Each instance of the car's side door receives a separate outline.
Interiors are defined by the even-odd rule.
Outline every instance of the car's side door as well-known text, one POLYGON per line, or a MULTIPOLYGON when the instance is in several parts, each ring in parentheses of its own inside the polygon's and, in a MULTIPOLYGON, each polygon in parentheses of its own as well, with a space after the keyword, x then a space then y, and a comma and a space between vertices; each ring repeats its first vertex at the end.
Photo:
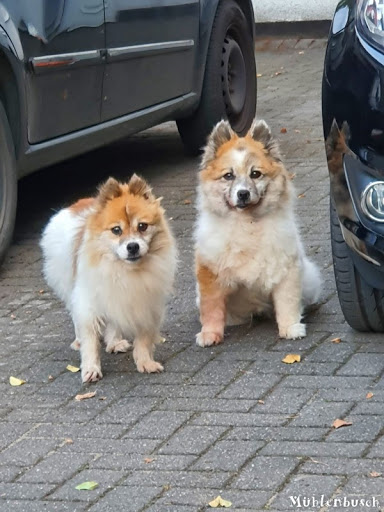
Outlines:
POLYGON ((105 0, 106 37, 107 59, 103 90, 102 113, 102 120, 112 119, 180 96, 191 91, 193 86, 193 70, 197 48, 199 28, 199 0, 105 0))
POLYGON ((9 11, 11 20, 17 27, 24 54, 24 61, 26 65, 26 78, 28 121, 28 138, 30 143, 37 143, 99 123, 100 117, 102 84, 105 61, 104 0, 17 0, 3 0, 3 4, 9 11))

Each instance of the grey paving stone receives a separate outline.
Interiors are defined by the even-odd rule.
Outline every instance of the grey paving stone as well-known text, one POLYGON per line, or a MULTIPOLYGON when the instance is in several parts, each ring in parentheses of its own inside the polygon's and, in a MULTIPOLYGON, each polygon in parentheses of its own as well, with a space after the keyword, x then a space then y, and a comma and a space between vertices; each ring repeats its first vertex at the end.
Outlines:
POLYGON ((113 488, 123 478, 124 474, 122 471, 113 471, 96 469, 94 470, 84 470, 77 474, 54 492, 47 497, 48 500, 59 501, 73 501, 94 502, 99 496, 104 494, 108 490, 113 488), (88 481, 94 481, 98 483, 98 487, 93 490, 77 490, 75 487, 80 484, 88 481))
POLYGON ((156 496, 161 494, 163 488, 159 487, 117 487, 109 492, 97 503, 88 510, 91 512, 136 512, 152 501, 156 496))
POLYGON ((384 416, 360 416, 349 414, 346 419, 348 422, 352 422, 353 425, 337 429, 332 429, 326 441, 347 442, 371 442, 375 440, 377 436, 382 430, 384 427, 384 416))
POLYGON ((2 512, 82 512, 86 510, 85 505, 77 502, 54 502, 23 500, 1 500, 0 505, 2 512))
POLYGON ((225 432, 226 428, 224 427, 209 427, 189 426, 185 426, 173 436, 167 442, 158 452, 162 454, 171 454, 198 455, 214 442, 225 432))
POLYGON ((384 414, 384 403, 382 402, 376 402, 369 400, 370 401, 366 401, 358 403, 353 410, 353 414, 360 415, 369 415, 367 416, 377 415, 379 416, 384 414))
POLYGON ((223 471, 195 471, 193 467, 191 471, 162 471, 157 469, 143 470, 136 470, 121 483, 121 485, 134 486, 152 486, 192 488, 197 487, 210 488, 219 488, 223 487, 226 481, 231 477, 231 473, 223 471))
POLYGON ((326 457, 316 457, 316 460, 311 460, 305 463, 300 469, 301 473, 339 475, 357 475, 366 476, 373 472, 384 474, 384 460, 378 459, 349 459, 346 462, 345 458, 334 458, 330 459, 326 457))
POLYGON ((220 398, 233 399, 258 399, 270 389, 271 389, 278 383, 281 378, 280 376, 267 376, 254 374, 254 373, 247 372, 228 387, 220 394, 220 398))
POLYGON ((271 427, 234 427, 226 436, 226 440, 254 440, 277 441, 282 441, 286 440, 291 441, 318 441, 322 439, 329 430, 329 428, 307 427, 286 427, 282 428, 276 427, 271 427))
POLYGON ((168 437, 191 417, 192 413, 188 412, 172 411, 152 411, 130 429, 128 431, 124 437, 131 438, 163 439, 168 437))
POLYGON ((380 458, 384 458, 384 439, 382 436, 377 442, 373 444, 372 448, 368 451, 367 457, 371 457, 375 458, 376 457, 380 458))
POLYGON ((298 466, 299 462, 296 457, 268 457, 259 455, 250 461, 240 473, 238 477, 232 482, 232 487, 240 489, 253 489, 272 490, 280 487, 282 483, 286 480, 292 471, 298 466))
POLYGON ((55 453, 50 455, 27 471, 18 479, 18 482, 41 483, 60 483, 66 480, 81 469, 82 469, 85 464, 95 457, 90 454, 85 454, 79 453, 71 454, 55 453))
MULTIPOLYGON (((14 483, 0 483, 0 498, 6 500, 40 499, 44 498, 45 496, 55 488, 55 485, 48 484, 44 483, 21 483, 18 482, 14 483)), ((1 501, 0 504, 1 507, 1 501)))
POLYGON ((358 353, 360 354, 353 355, 350 360, 337 371, 337 375, 377 376, 377 375, 381 374, 384 368, 384 361, 379 357, 375 354, 368 354, 358 353))
POLYGON ((287 376, 284 382, 286 387, 311 388, 319 389, 334 388, 350 388, 365 389, 370 387, 373 383, 372 377, 361 377, 339 376, 287 376))
POLYGON ((0 466, 0 482, 12 482, 16 477, 22 473, 23 469, 23 468, 18 466, 14 466, 7 464, 9 465, 4 466, 0 466))
POLYGON ((319 456, 338 457, 343 456, 347 458, 354 458, 359 456, 364 452, 368 445, 367 443, 344 443, 304 442, 282 441, 273 441, 266 445, 266 447, 261 450, 260 454, 263 455, 286 456, 307 456, 314 457, 319 456))
POLYGON ((271 503, 271 507, 278 509, 288 509, 293 507, 297 510, 304 506, 304 498, 310 498, 309 507, 312 507, 316 510, 320 510, 327 499, 331 497, 333 493, 341 483, 341 478, 334 476, 295 475, 288 484, 277 496, 271 503))
POLYGON ((141 398, 134 397, 130 398, 124 398, 118 401, 118 403, 112 405, 106 409, 103 413, 98 416, 97 421, 99 423, 112 423, 123 424, 127 426, 134 423, 142 416, 149 412, 157 403, 156 399, 152 398, 141 398))
POLYGON ((170 470, 183 470, 190 466, 196 459, 196 456, 192 455, 168 455, 154 454, 146 453, 148 454, 110 455, 104 455, 89 464, 90 468, 100 469, 121 470, 144 470, 149 469, 153 470, 157 469, 163 471, 170 470))
POLYGON ((192 467, 197 470, 213 470, 230 471, 234 472, 240 469, 241 466, 261 448, 264 446, 265 442, 255 441, 231 441, 223 440, 218 442, 205 453, 192 467))
POLYGON ((271 426, 282 425, 288 422, 291 416, 285 415, 271 414, 241 413, 207 413, 207 412, 199 415, 189 422, 194 425, 204 425, 215 426, 219 425, 226 426, 271 426))
POLYGON ((194 506, 196 511, 203 507, 207 507, 208 503, 220 495, 225 499, 230 501, 238 507, 253 510, 258 507, 261 508, 268 500, 271 495, 271 492, 259 491, 241 491, 229 489, 225 490, 215 489, 201 489, 172 489, 166 492, 158 501, 155 505, 162 506, 168 506, 169 510, 176 511, 178 506, 194 506))
POLYGON ((257 408, 257 411, 261 413, 288 414, 292 414, 296 413, 307 403, 310 398, 314 396, 314 391, 311 389, 308 390, 304 389, 299 390, 297 389, 284 389, 283 385, 280 385, 271 392, 271 393, 263 397, 264 404, 257 408))
POLYGON ((36 438, 61 439, 59 440, 71 439, 74 441, 82 439, 97 438, 104 438, 116 439, 122 435, 126 431, 126 427, 120 424, 97 424, 92 422, 87 424, 43 424, 39 425, 27 434, 27 437, 36 438))
POLYGON ((213 398, 219 393, 223 386, 211 385, 213 386, 205 385, 196 385, 191 383, 191 379, 187 382, 176 385, 150 384, 139 384, 127 393, 127 395, 145 397, 158 397, 162 398, 166 397, 181 398, 213 398))
POLYGON ((208 384, 217 385, 224 385, 229 383, 237 376, 241 374, 244 369, 249 365, 241 361, 233 361, 227 362, 214 360, 208 362, 205 366, 192 377, 190 383, 210 385, 208 384))
POLYGON ((302 409, 289 425, 293 427, 298 426, 327 427, 331 427, 334 421, 339 418, 343 419, 346 414, 350 411, 352 407, 350 403, 346 402, 339 402, 341 403, 334 402, 330 403, 322 401, 314 401, 302 409))
POLYGON ((202 399, 180 398, 172 399, 174 398, 167 398, 159 407, 164 410, 195 411, 206 411, 229 412, 247 412, 257 403, 252 400, 235 400, 213 399, 202 399))
POLYGON ((160 440, 152 439, 131 439, 125 438, 116 440, 114 439, 96 439, 85 439, 78 442, 70 443, 66 444, 61 448, 60 452, 71 453, 105 454, 109 454, 111 453, 116 454, 149 453, 155 450, 156 447, 160 444, 160 440))
POLYGON ((0 453, 0 465, 26 466, 35 464, 39 459, 47 455, 52 450, 58 446, 58 442, 53 440, 40 440, 22 439, 8 448, 0 453))

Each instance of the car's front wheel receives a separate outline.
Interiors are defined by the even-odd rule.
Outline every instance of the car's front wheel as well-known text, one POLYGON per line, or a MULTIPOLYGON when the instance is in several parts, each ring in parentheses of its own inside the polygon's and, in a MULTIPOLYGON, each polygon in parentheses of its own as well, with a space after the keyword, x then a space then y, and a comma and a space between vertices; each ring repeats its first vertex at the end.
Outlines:
POLYGON ((7 117, 3 106, 0 101, 0 264, 4 258, 7 249, 11 241, 15 222, 17 199, 17 183, 16 166, 14 152, 14 148, 10 129, 7 117))
MULTIPOLYGON (((331 238, 334 269, 336 284, 340 305, 345 318, 349 325, 353 328, 359 331, 365 331, 384 332, 384 290, 379 288, 374 288, 366 282, 355 266, 348 247, 343 237, 335 207, 331 200, 330 212, 331 222, 331 238)), ((384 289, 384 279, 382 284, 384 289)))
POLYGON ((199 106, 192 116, 177 121, 178 129, 184 144, 190 152, 196 153, 204 146, 207 137, 214 125, 222 119, 228 119, 233 129, 240 135, 244 135, 249 128, 254 118, 256 110, 256 68, 253 39, 248 22, 242 10, 234 0, 226 0, 219 3, 212 28, 207 58, 202 92, 199 106))

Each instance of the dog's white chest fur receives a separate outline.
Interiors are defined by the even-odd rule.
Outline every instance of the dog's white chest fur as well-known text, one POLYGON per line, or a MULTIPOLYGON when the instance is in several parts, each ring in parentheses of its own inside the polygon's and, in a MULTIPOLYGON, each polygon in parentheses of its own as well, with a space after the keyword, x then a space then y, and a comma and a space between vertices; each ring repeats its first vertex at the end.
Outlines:
POLYGON ((231 287, 242 285, 249 289, 257 288, 261 292, 269 294, 275 285, 281 281, 290 267, 299 261, 301 254, 301 248, 293 216, 286 212, 273 214, 261 219, 255 220, 243 212, 232 212, 223 218, 207 211, 202 211, 199 216, 196 232, 196 248, 202 263, 208 265, 217 276, 223 285, 231 287))

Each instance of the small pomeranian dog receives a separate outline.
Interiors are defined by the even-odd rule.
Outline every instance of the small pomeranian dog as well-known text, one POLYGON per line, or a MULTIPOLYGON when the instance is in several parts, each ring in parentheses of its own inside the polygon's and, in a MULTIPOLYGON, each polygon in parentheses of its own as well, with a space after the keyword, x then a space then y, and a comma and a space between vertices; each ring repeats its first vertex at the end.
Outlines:
POLYGON ((197 300, 200 310, 201 332, 197 334, 197 345, 208 346, 222 343, 225 325, 237 325, 248 322, 254 314, 275 313, 280 337, 290 339, 305 337, 306 327, 301 321, 304 306, 317 302, 321 289, 321 280, 318 268, 306 257, 295 221, 293 206, 294 188, 282 161, 277 142, 272 136, 270 129, 264 121, 255 121, 245 137, 235 135, 227 121, 221 121, 213 128, 203 155, 198 188, 198 217, 195 233, 196 249, 197 300))
POLYGON ((100 188, 97 197, 82 199, 54 215, 44 230, 41 242, 44 259, 44 274, 47 282, 64 302, 72 316, 76 338, 71 347, 81 351, 81 373, 83 382, 94 382, 102 377, 99 339, 103 333, 107 352, 126 352, 131 345, 124 337, 133 336, 133 357, 139 372, 159 372, 163 370, 162 365, 153 359, 154 346, 160 339, 159 331, 165 309, 166 299, 172 288, 176 264, 176 246, 160 204, 161 198, 156 199, 147 183, 134 174, 126 185, 110 178, 100 188))

